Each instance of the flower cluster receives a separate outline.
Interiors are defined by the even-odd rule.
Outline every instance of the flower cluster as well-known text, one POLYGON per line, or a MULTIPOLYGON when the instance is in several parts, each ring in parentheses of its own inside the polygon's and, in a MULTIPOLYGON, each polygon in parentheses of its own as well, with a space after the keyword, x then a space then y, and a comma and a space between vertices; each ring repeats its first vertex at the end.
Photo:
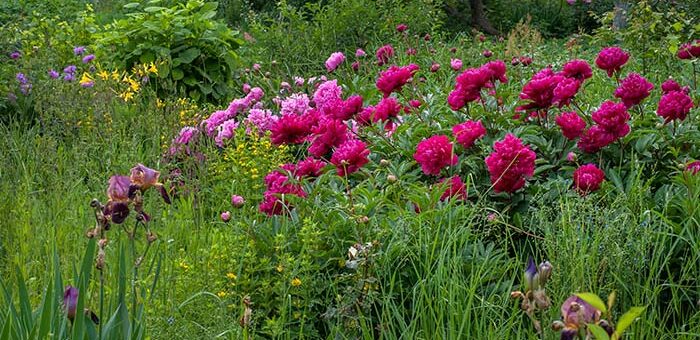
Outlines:
POLYGON ((401 67, 393 65, 388 69, 382 72, 376 82, 376 86, 384 95, 384 97, 388 97, 392 92, 399 92, 405 84, 411 80, 419 68, 416 64, 411 64, 407 66, 401 67))
POLYGON ((466 70, 456 78, 456 82, 455 89, 448 95, 448 103, 453 110, 458 110, 465 106, 469 102, 475 101, 481 98, 481 91, 486 88, 493 88, 496 80, 502 83, 507 82, 506 73, 506 67, 504 61, 499 60, 489 62, 478 68, 471 68, 466 70))
POLYGON ((587 153, 595 153, 604 147, 625 136, 630 132, 630 127, 628 123, 630 116, 624 104, 607 101, 602 104, 600 108, 592 114, 592 119, 596 124, 587 129, 578 141, 578 147, 583 151, 587 153))

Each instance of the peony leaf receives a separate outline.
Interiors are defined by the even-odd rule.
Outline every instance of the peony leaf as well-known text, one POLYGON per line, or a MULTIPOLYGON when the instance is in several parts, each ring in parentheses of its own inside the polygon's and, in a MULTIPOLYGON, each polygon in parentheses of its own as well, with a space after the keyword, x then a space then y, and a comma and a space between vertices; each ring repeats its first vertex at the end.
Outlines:
POLYGON ((575 295, 577 296, 589 304, 603 313, 607 313, 607 309, 605 304, 600 297, 593 293, 576 293, 575 295))
POLYGON ((610 338, 607 333, 603 328, 598 325, 594 324, 587 324, 587 328, 594 337, 595 339, 600 340, 609 340, 610 338))
POLYGON ((614 334, 614 338, 619 338, 623 333, 635 320, 638 317, 645 311, 645 307, 631 307, 626 313, 622 315, 618 321, 614 334))

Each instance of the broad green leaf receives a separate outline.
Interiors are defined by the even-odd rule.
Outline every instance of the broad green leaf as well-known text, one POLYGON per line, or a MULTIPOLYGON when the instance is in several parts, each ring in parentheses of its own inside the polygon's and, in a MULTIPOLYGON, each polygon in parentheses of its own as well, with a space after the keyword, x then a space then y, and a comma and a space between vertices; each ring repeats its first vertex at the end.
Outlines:
POLYGON ((179 80, 183 78, 184 76, 184 72, 179 68, 175 68, 171 70, 173 80, 179 80))
POLYGON ((622 315, 618 321, 614 334, 615 339, 619 338, 624 332, 635 320, 638 317, 645 311, 645 307, 631 307, 626 313, 622 315))
POLYGON ((137 7, 141 4, 137 2, 132 2, 134 3, 129 3, 123 6, 124 9, 132 9, 137 7))
POLYGON ((195 59, 201 54, 201 52, 198 48, 194 47, 192 47, 180 53, 177 58, 178 59, 183 63, 188 64, 192 62, 195 59))
POLYGON ((589 304, 603 313, 607 313, 607 309, 605 304, 600 297, 593 293, 576 293, 575 295, 577 296, 589 304))
POLYGON ((605 330, 601 327, 595 324, 587 324, 587 328, 593 335, 595 339, 600 340, 609 340, 610 338, 605 330))
POLYGON ((161 11, 166 9, 165 7, 153 6, 149 7, 144 8, 144 11, 148 13, 153 13, 161 11))

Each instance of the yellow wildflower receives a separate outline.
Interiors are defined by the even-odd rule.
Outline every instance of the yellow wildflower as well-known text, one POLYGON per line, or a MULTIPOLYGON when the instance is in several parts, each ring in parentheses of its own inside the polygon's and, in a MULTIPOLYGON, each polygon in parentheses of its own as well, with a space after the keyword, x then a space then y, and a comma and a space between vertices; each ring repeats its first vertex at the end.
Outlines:
POLYGON ((219 298, 223 298, 227 296, 227 293, 224 291, 219 291, 217 294, 217 295, 219 298))
POLYGON ((101 70, 97 75, 103 80, 107 80, 109 77, 110 76, 108 72, 104 70, 101 70))
POLYGON ((156 65, 152 62, 148 65, 148 72, 152 73, 157 75, 158 74, 158 70, 156 65))
POLYGON ((93 80, 90 75, 86 72, 84 72, 79 82, 82 86, 91 86, 91 83, 93 83, 93 80))
POLYGON ((278 266, 276 266, 276 270, 281 273, 284 269, 285 268, 281 265, 283 264, 278 264, 278 266))
POLYGON ((126 91, 122 93, 118 96, 121 98, 126 102, 127 102, 131 99, 133 99, 133 92, 129 91, 126 91))
POLYGON ((226 277, 231 280, 234 280, 238 277, 233 273, 230 272, 226 274, 226 277))
POLYGON ((302 282, 299 278, 295 278, 291 281, 291 285, 295 287, 301 286, 302 282))
POLYGON ((112 71, 111 75, 112 79, 116 81, 117 80, 119 80, 119 75, 118 71, 114 70, 115 71, 112 71))

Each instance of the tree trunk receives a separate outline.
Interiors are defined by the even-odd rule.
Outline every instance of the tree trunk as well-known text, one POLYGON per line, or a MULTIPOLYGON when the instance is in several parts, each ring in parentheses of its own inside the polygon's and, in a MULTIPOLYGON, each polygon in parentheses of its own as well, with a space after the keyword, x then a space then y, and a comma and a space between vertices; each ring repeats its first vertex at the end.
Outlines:
POLYGON ((471 13, 472 25, 479 29, 488 34, 494 35, 498 35, 501 33, 492 26, 485 14, 483 0, 468 0, 471 8, 471 13))

